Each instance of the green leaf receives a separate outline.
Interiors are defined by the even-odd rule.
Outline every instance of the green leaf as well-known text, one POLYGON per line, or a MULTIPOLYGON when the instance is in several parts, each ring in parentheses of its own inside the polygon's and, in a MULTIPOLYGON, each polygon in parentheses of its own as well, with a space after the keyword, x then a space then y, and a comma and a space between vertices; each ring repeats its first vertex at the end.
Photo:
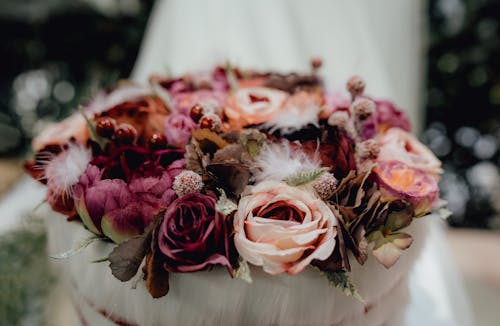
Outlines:
POLYGON ((449 209, 445 208, 440 208, 436 210, 432 212, 432 213, 437 215, 443 219, 447 219, 448 218, 453 214, 449 209))
POLYGON ((242 280, 248 283, 252 283, 253 280, 252 280, 250 272, 250 268, 248 264, 245 260, 240 257, 238 261, 239 265, 235 270, 234 277, 242 280))
POLYGON ((221 188, 217 188, 220 194, 220 196, 215 206, 216 211, 226 216, 230 214, 237 209, 237 205, 232 201, 227 198, 225 191, 221 188))
POLYGON ((71 257, 81 252, 82 251, 92 243, 98 240, 101 240, 101 238, 96 236, 91 236, 87 238, 85 238, 76 243, 73 248, 65 252, 58 254, 48 256, 52 258, 55 259, 66 259, 71 257))
POLYGON ((325 275, 331 286, 335 287, 339 289, 347 296, 351 296, 360 302, 364 304, 364 300, 359 293, 355 286, 352 282, 346 270, 343 270, 338 272, 328 271, 321 271, 321 273, 325 275))
POLYGON ((260 145, 257 141, 253 140, 249 140, 246 144, 246 147, 249 154, 251 158, 255 158, 259 155, 260 151, 260 145))
POLYGON ((325 172, 329 170, 325 166, 324 168, 320 168, 312 171, 306 172, 300 172, 286 178, 284 180, 288 185, 293 186, 298 186, 312 182, 325 172))

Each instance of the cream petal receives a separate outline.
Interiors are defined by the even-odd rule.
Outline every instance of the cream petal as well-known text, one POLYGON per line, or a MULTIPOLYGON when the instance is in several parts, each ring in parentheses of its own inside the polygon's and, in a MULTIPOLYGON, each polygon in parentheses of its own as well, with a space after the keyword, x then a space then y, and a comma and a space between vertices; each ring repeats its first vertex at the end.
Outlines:
POLYGON ((291 267, 287 271, 289 275, 294 275, 300 272, 311 263, 312 260, 316 259, 320 260, 324 260, 328 258, 332 253, 335 247, 336 242, 334 235, 324 240, 324 242, 320 245, 309 255, 303 259, 297 262, 291 267))
POLYGON ((298 261, 302 256, 305 250, 312 249, 312 247, 300 247, 298 248, 293 248, 282 250, 275 249, 275 250, 271 252, 261 253, 261 255, 264 259, 269 260, 273 262, 282 264, 287 263, 292 263, 298 261))
POLYGON ((384 267, 389 268, 393 266, 397 262, 403 252, 391 242, 387 242, 378 248, 372 251, 375 257, 384 267))
POLYGON ((308 233, 297 235, 289 237, 284 237, 275 241, 275 245, 279 248, 284 249, 297 247, 304 246, 309 246, 314 244, 320 236, 328 231, 325 229, 319 229, 308 233))

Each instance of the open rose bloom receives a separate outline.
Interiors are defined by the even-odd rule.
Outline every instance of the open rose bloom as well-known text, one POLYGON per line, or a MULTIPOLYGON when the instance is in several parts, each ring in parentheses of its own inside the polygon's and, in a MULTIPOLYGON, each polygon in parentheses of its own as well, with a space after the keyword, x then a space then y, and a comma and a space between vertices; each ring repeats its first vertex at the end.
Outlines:
POLYGON ((439 200, 438 181, 442 171, 440 161, 409 132, 410 128, 406 115, 388 100, 373 100, 363 94, 364 83, 358 76, 347 84, 350 97, 338 91, 327 92, 316 72, 309 74, 264 73, 217 66, 213 71, 188 74, 174 78, 153 76, 146 87, 124 82, 111 91, 99 93, 77 113, 43 132, 33 141, 34 159, 26 164, 27 172, 47 186, 47 201, 53 210, 81 223, 81 227, 115 246, 108 258, 113 275, 122 281, 145 279, 148 290, 156 299, 169 291, 169 273, 209 272, 214 269, 228 270, 229 275, 250 280, 250 270, 261 269, 268 274, 296 275, 314 267, 330 277, 350 272, 353 264, 363 265, 371 254, 387 268, 392 267, 413 242, 412 235, 405 232, 412 221, 432 212, 439 200))
POLYGON ((289 274, 297 274, 310 264, 313 259, 326 260, 334 251, 337 221, 332 211, 324 202, 308 190, 290 186, 282 182, 269 180, 262 182, 248 189, 240 201, 234 222, 235 234, 235 244, 241 256, 252 264, 262 266, 266 272, 273 274, 285 272, 289 274))

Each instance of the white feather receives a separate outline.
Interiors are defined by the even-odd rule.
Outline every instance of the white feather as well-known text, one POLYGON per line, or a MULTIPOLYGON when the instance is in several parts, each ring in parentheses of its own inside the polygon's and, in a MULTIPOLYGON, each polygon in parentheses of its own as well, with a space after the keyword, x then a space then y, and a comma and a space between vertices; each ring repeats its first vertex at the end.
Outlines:
POLYGON ((85 171, 91 159, 91 154, 90 150, 80 145, 70 143, 68 149, 62 152, 50 161, 47 165, 45 171, 45 176, 47 179, 47 185, 54 190, 67 195, 71 195, 73 186, 78 182, 81 176, 85 171))
POLYGON ((307 172, 315 170, 321 167, 320 161, 317 152, 312 156, 307 154, 299 148, 292 148, 289 142, 285 141, 279 143, 266 143, 261 149, 259 155, 255 158, 254 165, 250 168, 257 183, 264 180, 281 180, 300 172, 307 172))

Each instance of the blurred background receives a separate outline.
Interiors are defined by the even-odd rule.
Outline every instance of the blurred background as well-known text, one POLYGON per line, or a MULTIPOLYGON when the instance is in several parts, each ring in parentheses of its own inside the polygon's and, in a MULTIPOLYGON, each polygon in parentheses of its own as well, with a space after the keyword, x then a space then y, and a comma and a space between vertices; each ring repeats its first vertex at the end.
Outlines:
MULTIPOLYGON (((448 220, 450 226, 449 239, 465 279, 479 325, 500 325, 500 311, 490 307, 500 306, 500 39, 500 0, 429 0, 427 8, 428 33, 425 103, 426 117, 424 130, 419 136, 444 163, 445 171, 441 184, 442 195, 453 214, 448 220)), ((99 88, 113 85, 118 79, 127 77, 133 67, 154 0, 25 0, 1 0, 0 5, 0 150, 0 198, 22 174, 21 163, 28 152, 31 138, 50 122, 66 116, 99 88)), ((0 313, 8 314, 13 322, 28 310, 37 306, 26 302, 27 293, 33 289, 21 288, 17 304, 0 313)), ((6 264, 15 261, 4 237, 0 242, 0 278, 14 268, 22 268, 23 264, 6 264)), ((41 250, 44 237, 40 236, 24 250, 41 250)), ((0 293, 6 293, 0 286, 0 293)))

